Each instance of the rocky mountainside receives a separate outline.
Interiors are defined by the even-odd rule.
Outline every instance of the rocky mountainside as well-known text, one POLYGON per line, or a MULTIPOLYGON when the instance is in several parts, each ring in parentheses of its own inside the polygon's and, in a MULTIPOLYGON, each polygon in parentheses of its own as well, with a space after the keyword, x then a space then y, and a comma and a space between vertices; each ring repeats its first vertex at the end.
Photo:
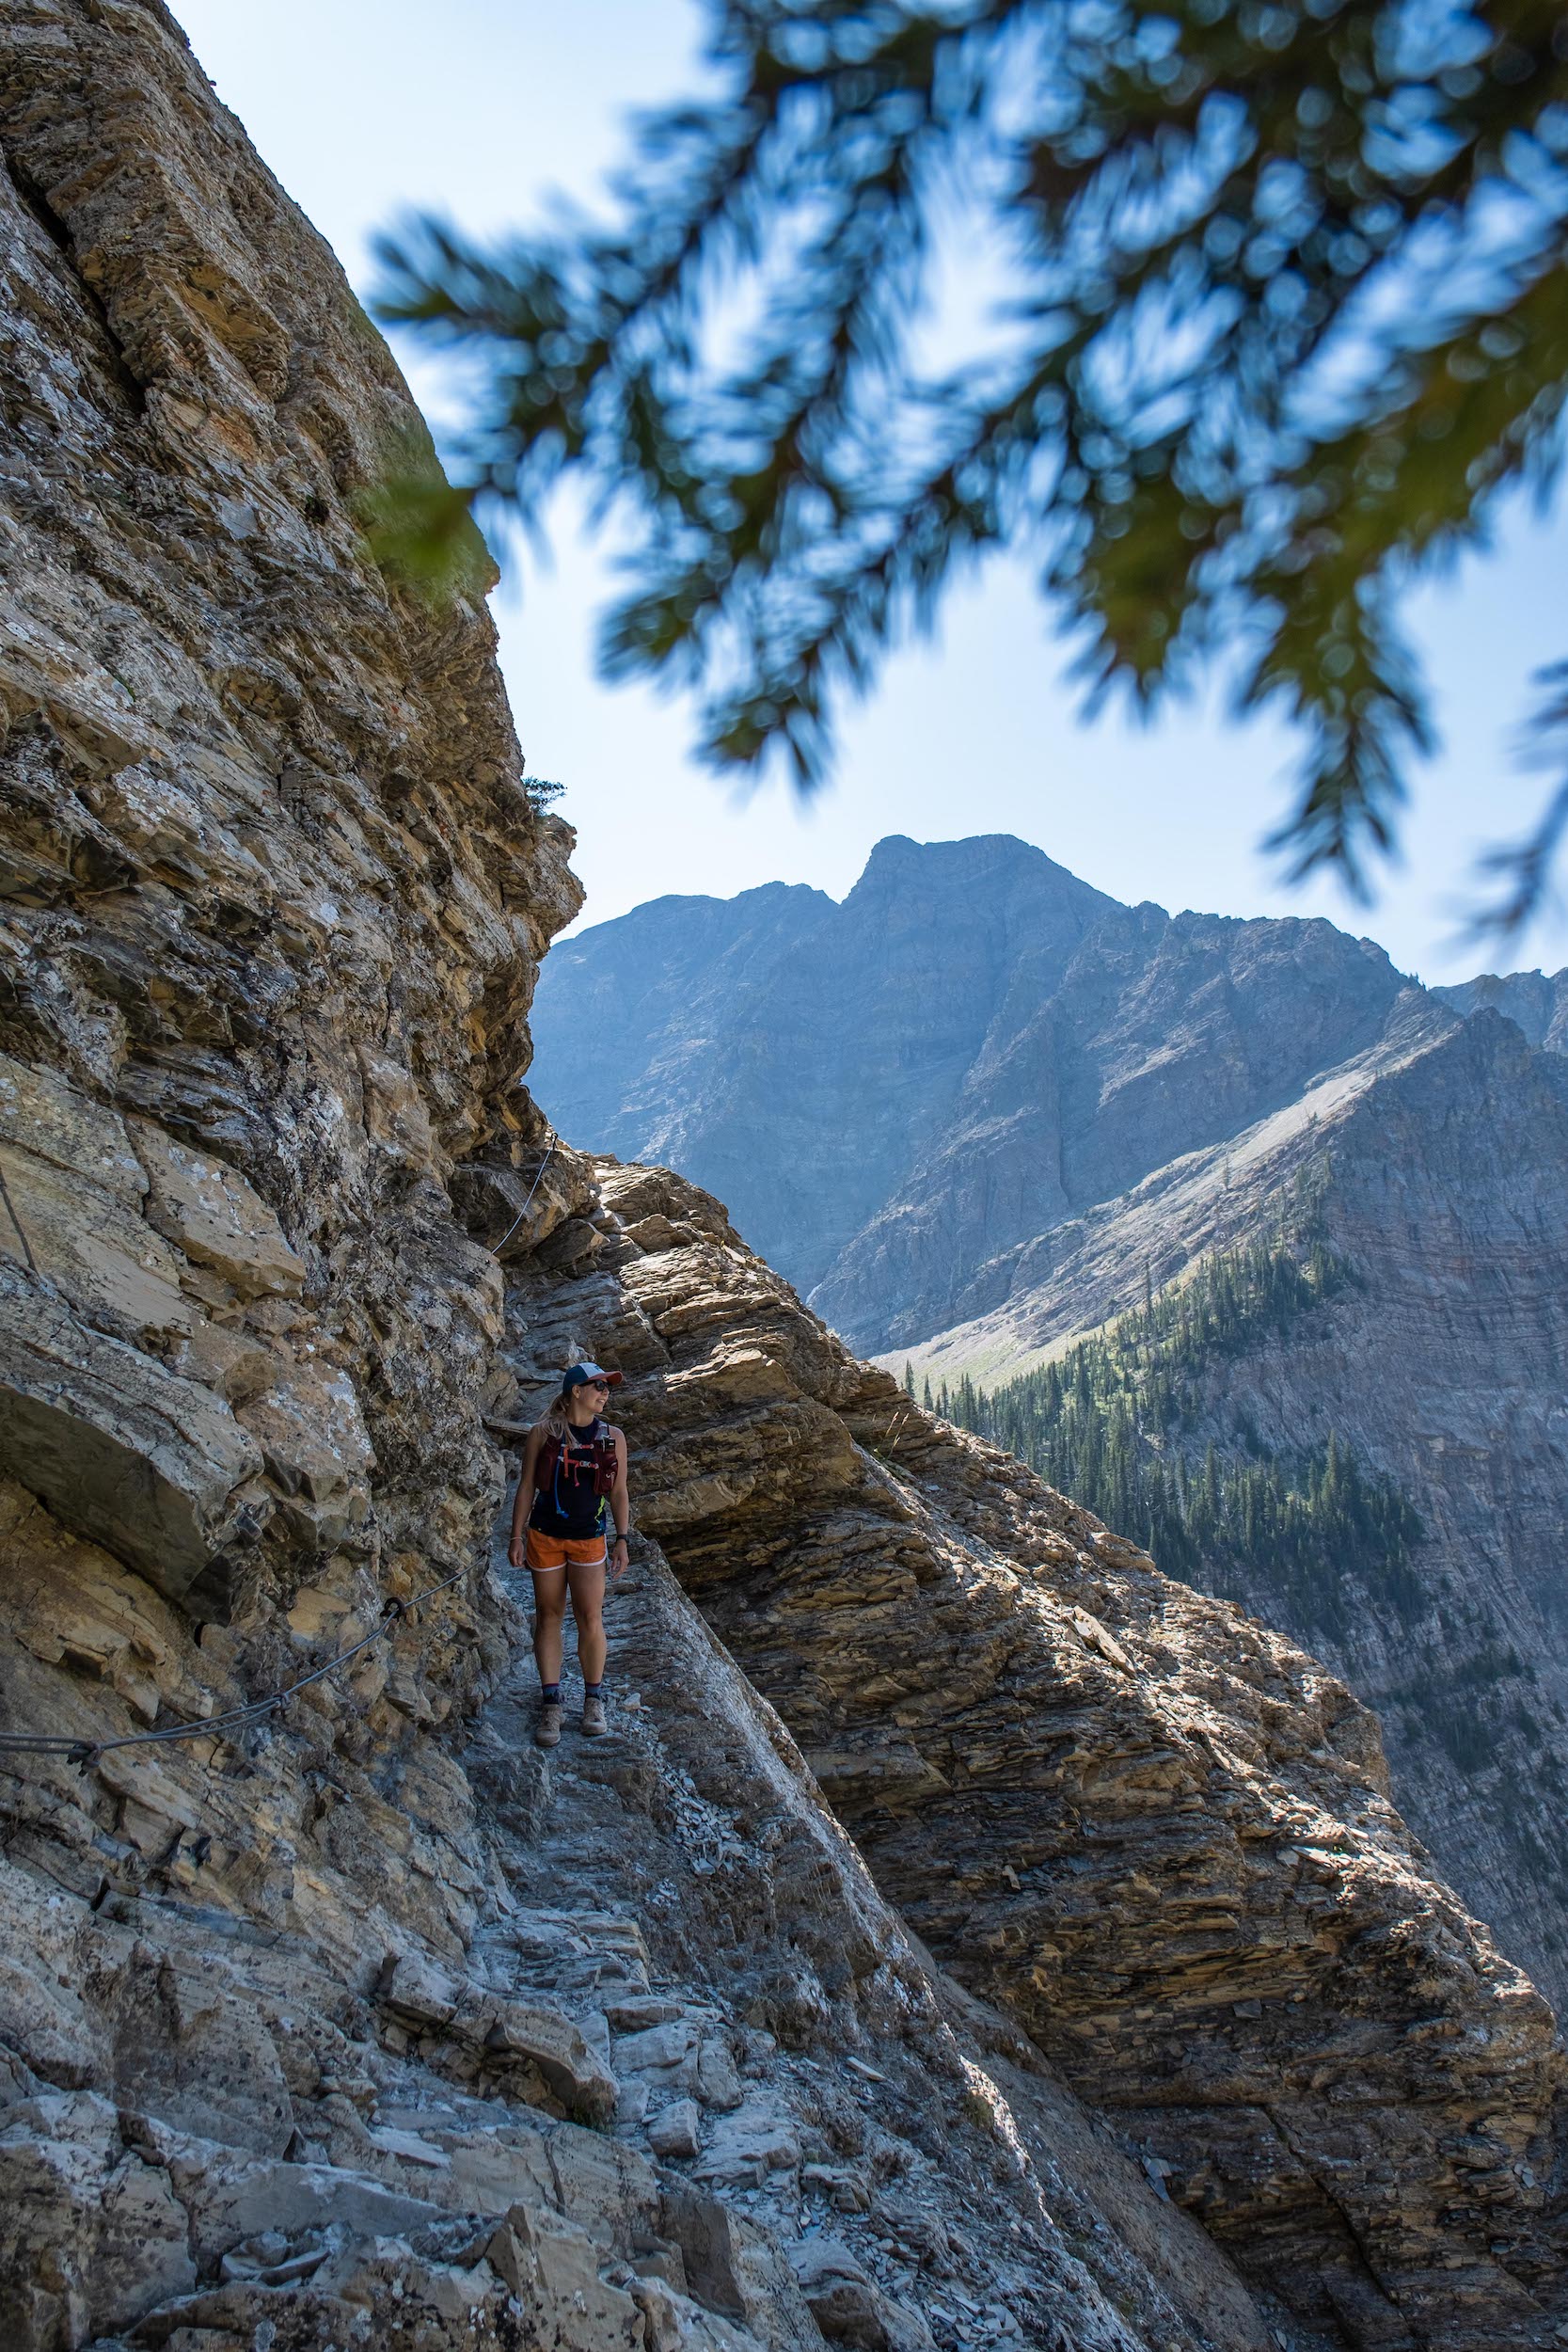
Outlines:
MULTIPOLYGON (((951 843, 882 842, 842 906, 816 893, 772 887, 727 900, 664 899, 563 942, 546 966, 535 1009, 534 1093, 563 1131, 618 1157, 666 1160, 725 1199, 740 1228, 854 1346, 883 1352, 910 1345, 997 1304, 1018 1284, 1016 1254, 1178 1159, 1291 1104, 1321 1073, 1370 1049, 1409 1012, 1410 988, 1381 949, 1320 921, 1239 920, 1117 905, 1019 840, 996 836, 951 843)), ((1416 993, 1435 1030, 1454 1025, 1454 1014, 1416 993)))
MULTIPOLYGON (((1158 1303, 1175 1316, 1214 1268, 1252 1262, 1322 1266, 1325 1279, 1293 1289, 1280 1308, 1173 1329, 1129 1382, 1142 1463, 1202 1479, 1211 1457, 1242 1486, 1272 1475, 1300 1493, 1304 1459, 1324 1463, 1328 1445, 1414 1516, 1406 1543, 1368 1542, 1344 1524, 1292 1545, 1231 1522, 1188 1568, 1171 1529, 1161 1557, 1285 1627, 1329 1659, 1382 1717, 1398 1801, 1467 1900, 1560 2000, 1568 1986, 1568 1851, 1560 1799, 1568 1759, 1568 1660, 1558 1570, 1568 1538, 1568 1062, 1529 1049, 1513 1024, 1484 1012, 1445 1038, 1409 1038, 1402 1062, 1380 1052, 1221 1150, 1195 1156, 1088 1220, 997 1314, 942 1336, 929 1353, 934 1365, 1053 1359, 1072 1378, 1077 1359, 1141 1326, 1144 1266, 1171 1285, 1158 1303), (1101 1328, 1080 1348, 1061 1343, 1085 1323, 1101 1328), (1152 1386, 1159 1371, 1177 1375, 1164 1403, 1152 1386)), ((1146 1488, 1123 1519, 1151 1540, 1146 1488)))
POLYGON ((156 0, 55 0, 0 18, 0 379, 8 434, 0 471, 0 2341, 18 2351, 801 2352, 1041 2344, 1056 2352, 1513 2352, 1565 2331, 1560 2052, 1544 2000, 1441 1883, 1388 1801, 1375 1724, 1331 1674, 1281 1636, 1163 1577, 1135 1547, 852 1357, 680 1178, 587 1159, 553 1136, 519 1083, 539 956, 578 905, 566 833, 530 802, 478 594, 426 607, 388 586, 360 535, 363 493, 420 429, 403 385, 325 249, 261 167, 156 0), (584 1348, 626 1365, 642 1539, 612 1610, 612 1738, 533 1751, 526 1621, 493 1546, 510 1435, 584 1348))
POLYGON ((1483 1009, 1494 1009, 1516 1024, 1531 1045, 1568 1054, 1568 966, 1550 977, 1538 970, 1503 976, 1486 975, 1456 986, 1436 988, 1432 993, 1465 1015, 1483 1009))
POLYGON ((546 965, 536 1014, 540 1097, 578 1134, 617 1152, 665 1151, 700 1180, 721 1165, 731 1211, 847 1336, 913 1370, 958 1418, 1024 1449, 1155 1547, 1164 1565, 1242 1602, 1323 1652, 1385 1720, 1397 1797, 1462 1893, 1560 2001, 1568 1999, 1568 1854, 1560 1821, 1568 1747, 1568 1645, 1557 1581, 1568 1529, 1568 1102, 1563 976, 1516 975, 1429 993, 1402 979, 1380 950, 1321 923, 1228 921, 1105 902, 1019 843, 885 844, 842 908, 801 893, 752 892, 732 902, 664 901, 566 942, 546 965), (1097 1337, 1158 1296, 1167 1341, 1117 1373, 1123 1403, 1073 1422, 1059 1390, 1007 1392, 1008 1380, 1051 1361, 1105 1383, 1097 1337), (1296 1526, 1272 1541, 1257 1508, 1294 1519, 1331 1442, 1369 1507, 1407 1531, 1392 1547, 1296 1526), (1300 1312, 1227 1311, 1200 1342, 1184 1306, 1259 1257, 1298 1282, 1300 1312), (942 884, 961 873, 971 912, 1025 894, 1028 917, 972 946, 944 921, 942 884), (933 1051, 874 1016, 840 1033, 822 1009, 896 1001, 902 981, 939 1026, 933 1051), (1162 1510, 1164 1487, 1213 1476, 1222 1492, 1200 1536, 1162 1510), (830 1173, 849 1132, 861 1155, 852 1232, 829 1222, 850 1194, 830 1173), (563 1061, 557 1039, 589 1004, 602 1048, 593 1061, 563 1061), (1301 1273, 1316 1249, 1333 1279, 1321 1302, 1301 1273), (614 1005, 638 993, 643 1025, 621 1037, 614 1005), (1006 1393, 977 1410, 964 1381, 1006 1393), (866 1064, 887 1044, 880 1085, 866 1064))

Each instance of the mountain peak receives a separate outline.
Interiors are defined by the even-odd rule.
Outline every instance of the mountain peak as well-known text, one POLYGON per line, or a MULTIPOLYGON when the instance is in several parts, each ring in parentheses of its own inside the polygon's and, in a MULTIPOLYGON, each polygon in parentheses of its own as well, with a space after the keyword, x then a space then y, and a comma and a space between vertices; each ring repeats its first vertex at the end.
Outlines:
POLYGON ((865 866, 843 904, 863 910, 868 900, 879 900, 905 889, 967 890, 992 888, 1011 896, 1020 891, 1092 910, 1108 908, 1118 902, 1080 879, 1035 845, 1008 834, 990 834, 923 842, 900 834, 881 837, 871 850, 865 866))

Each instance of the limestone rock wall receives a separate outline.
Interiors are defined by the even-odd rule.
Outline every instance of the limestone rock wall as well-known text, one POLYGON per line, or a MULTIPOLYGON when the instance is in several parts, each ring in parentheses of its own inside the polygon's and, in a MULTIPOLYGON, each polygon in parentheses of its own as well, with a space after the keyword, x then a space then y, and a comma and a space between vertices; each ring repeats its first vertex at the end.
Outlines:
POLYGON ((13 9, 0 25, 4 469, 0 550, 0 787, 5 801, 0 949, 0 1328, 6 1334, 0 1428, 55 1512, 198 1609, 224 1615, 251 1574, 296 1573, 304 1557, 368 1566, 405 1552, 457 1565, 488 1521, 496 1486, 475 1409, 500 1309, 496 1268, 455 1221, 445 1184, 454 1164, 520 1124, 508 1086, 529 1051, 523 1021, 544 945, 579 903, 565 829, 531 810, 495 661, 477 546, 474 592, 431 612, 390 592, 367 554, 356 501, 424 426, 334 261, 223 112, 162 7, 13 9))

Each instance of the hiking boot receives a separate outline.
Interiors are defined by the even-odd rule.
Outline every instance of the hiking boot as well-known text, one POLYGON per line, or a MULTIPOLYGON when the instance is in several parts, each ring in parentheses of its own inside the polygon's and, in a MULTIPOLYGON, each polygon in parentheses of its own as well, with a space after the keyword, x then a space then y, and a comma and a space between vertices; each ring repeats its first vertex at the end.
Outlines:
POLYGON ((605 1707, 602 1695, 587 1692, 584 1699, 581 1726, 584 1736, 595 1737, 604 1735, 607 1729, 605 1707))
POLYGON ((536 1744, 544 1748, 549 1748, 559 1744, 562 1735, 563 1712, 562 1701, 558 1697, 541 1700, 535 1724, 534 1739, 536 1744))

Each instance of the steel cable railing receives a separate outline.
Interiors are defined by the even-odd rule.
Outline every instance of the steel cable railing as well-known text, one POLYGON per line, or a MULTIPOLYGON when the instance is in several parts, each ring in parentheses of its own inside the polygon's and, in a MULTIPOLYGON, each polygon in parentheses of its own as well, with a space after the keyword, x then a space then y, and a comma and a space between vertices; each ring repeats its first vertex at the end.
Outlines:
POLYGON ((389 1637, 399 1622, 415 1619, 421 1607, 471 1573, 467 1565, 407 1601, 390 1598, 383 1604, 382 1622, 354 1645, 277 1692, 213 1716, 95 1741, 68 1734, 0 1732, 0 1753, 34 1753, 58 1755, 86 1773, 103 1755, 124 1748, 228 1735, 258 1724, 281 1712, 295 1693, 337 1672, 375 1644, 389 1637))
POLYGON ((505 1234, 490 1252, 499 1259, 501 1251, 506 1248, 525 1217, 553 1156, 558 1139, 552 1136, 548 1149, 521 1208, 505 1234))

